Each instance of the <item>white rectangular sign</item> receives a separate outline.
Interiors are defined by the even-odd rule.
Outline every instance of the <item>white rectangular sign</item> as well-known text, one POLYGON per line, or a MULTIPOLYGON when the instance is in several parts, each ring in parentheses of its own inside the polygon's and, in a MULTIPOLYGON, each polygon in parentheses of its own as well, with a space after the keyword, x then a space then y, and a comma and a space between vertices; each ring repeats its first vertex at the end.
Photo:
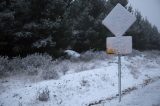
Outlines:
POLYGON ((109 54, 128 54, 132 52, 132 37, 130 36, 124 36, 122 37, 108 37, 106 42, 107 52, 109 54))
POLYGON ((128 29, 136 20, 136 17, 133 15, 128 11, 120 4, 118 3, 108 15, 102 22, 102 24, 108 28, 115 36, 122 36, 128 29))

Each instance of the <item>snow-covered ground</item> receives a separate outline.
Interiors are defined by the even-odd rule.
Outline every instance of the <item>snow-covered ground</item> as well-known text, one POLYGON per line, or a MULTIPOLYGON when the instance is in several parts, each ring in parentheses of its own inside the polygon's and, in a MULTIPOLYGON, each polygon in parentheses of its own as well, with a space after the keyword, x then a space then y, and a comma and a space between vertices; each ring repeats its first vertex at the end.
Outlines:
MULTIPOLYGON (((109 102, 103 103, 103 106, 160 106, 160 80, 158 80, 158 81, 149 85, 145 87, 132 92, 132 93, 129 94, 123 97, 123 100, 119 103, 117 99, 113 100, 109 102)), ((102 104, 100 105, 102 106, 102 104)))
POLYGON ((36 76, 21 76, 15 75, 11 77, 0 79, 0 105, 4 106, 8 106, 12 104, 12 106, 87 106, 101 100, 104 102, 97 105, 111 106, 119 106, 117 105, 124 106, 150 106, 149 104, 145 105, 145 101, 150 101, 151 105, 157 106, 158 102, 157 101, 159 98, 158 91, 160 91, 160 86, 157 84, 160 84, 159 80, 160 76, 160 51, 154 52, 135 52, 131 55, 122 57, 122 91, 126 91, 131 88, 138 88, 123 96, 121 105, 119 104, 117 98, 113 98, 117 95, 118 90, 117 63, 117 56, 107 56, 103 59, 95 59, 88 61, 73 61, 74 67, 70 68, 69 69, 66 75, 62 75, 59 79, 55 80, 45 80, 41 81, 36 79, 36 76), (39 92, 40 92, 47 87, 49 91, 49 100, 45 102, 37 100, 39 92), (82 63, 87 65, 90 68, 77 73, 77 69, 79 62, 82 68, 82 63), (113 97, 112 101, 107 101, 108 99, 113 97), (143 96, 144 94, 144 98, 138 99, 138 97, 143 96), (153 80, 153 84, 149 85, 152 81, 153 80), (153 87, 153 92, 152 90, 153 87))

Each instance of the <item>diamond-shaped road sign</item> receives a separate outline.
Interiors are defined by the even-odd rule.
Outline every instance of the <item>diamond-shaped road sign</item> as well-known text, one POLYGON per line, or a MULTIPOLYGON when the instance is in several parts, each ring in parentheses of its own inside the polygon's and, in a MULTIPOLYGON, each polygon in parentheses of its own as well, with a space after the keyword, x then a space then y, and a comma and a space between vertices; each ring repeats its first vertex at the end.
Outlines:
POLYGON ((115 7, 109 14, 102 22, 102 24, 108 28, 116 37, 108 37, 107 40, 107 53, 116 54, 118 54, 118 81, 119 97, 119 103, 121 100, 121 54, 127 54, 132 52, 132 37, 130 36, 122 36, 128 29, 136 20, 136 18, 124 8, 121 4, 117 4, 115 7))
POLYGON ((122 36, 128 29, 136 20, 136 17, 134 16, 129 12, 120 4, 118 3, 108 15, 102 22, 102 24, 108 28, 115 36, 122 36))
POLYGON ((122 55, 128 54, 132 52, 132 37, 130 36, 124 36, 122 37, 109 37, 108 36, 106 45, 107 47, 107 53, 110 54, 124 54, 122 55))
POLYGON ((128 54, 132 52, 132 37, 122 37, 122 36, 136 20, 136 17, 126 10, 122 5, 118 3, 108 15, 102 22, 102 24, 108 28, 116 37, 110 37, 112 38, 108 37, 107 40, 107 53, 112 54, 128 54))
POLYGON ((136 20, 136 18, 124 8, 121 4, 117 4, 109 14, 102 22, 102 24, 108 28, 116 37, 108 37, 107 40, 107 53, 116 54, 118 54, 118 81, 119 97, 119 103, 121 100, 121 55, 124 54, 128 54, 132 52, 132 37, 130 36, 122 36, 128 29, 136 20))

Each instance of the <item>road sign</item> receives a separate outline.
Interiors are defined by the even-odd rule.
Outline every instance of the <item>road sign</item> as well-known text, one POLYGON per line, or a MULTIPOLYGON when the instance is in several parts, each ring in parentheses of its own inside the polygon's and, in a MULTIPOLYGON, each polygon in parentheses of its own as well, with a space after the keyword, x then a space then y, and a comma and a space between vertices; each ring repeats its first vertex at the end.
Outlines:
POLYGON ((128 54, 132 52, 132 37, 130 36, 123 36, 121 37, 107 37, 106 48, 107 46, 107 53, 110 54, 124 54, 122 55, 127 54, 128 54))
POLYGON ((108 15, 102 22, 102 24, 108 28, 115 36, 122 36, 128 29, 136 20, 136 17, 134 16, 129 12, 120 4, 118 3, 108 15))
POLYGON ((108 15, 102 22, 102 24, 108 28, 116 37, 109 37, 108 36, 106 45, 107 47, 107 53, 112 54, 118 54, 118 80, 119 96, 119 103, 121 100, 121 55, 124 54, 128 54, 132 52, 132 37, 130 36, 126 36, 122 37, 122 36, 128 29, 136 20, 136 17, 134 16, 125 9, 122 5, 118 3, 108 15))

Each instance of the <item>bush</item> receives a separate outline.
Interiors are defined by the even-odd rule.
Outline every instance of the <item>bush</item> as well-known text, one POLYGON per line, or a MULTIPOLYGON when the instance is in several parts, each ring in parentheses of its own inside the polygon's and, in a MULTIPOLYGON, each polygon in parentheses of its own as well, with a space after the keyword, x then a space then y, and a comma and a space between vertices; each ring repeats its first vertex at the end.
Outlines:
POLYGON ((40 54, 36 53, 36 54, 29 55, 26 57, 22 59, 22 63, 23 65, 32 66, 36 68, 41 67, 43 67, 49 64, 51 64, 52 60, 52 57, 46 54, 40 54))
POLYGON ((48 101, 50 97, 50 92, 47 86, 46 88, 41 90, 41 88, 37 93, 37 97, 38 95, 37 99, 40 101, 48 101))
MULTIPOLYGON (((11 73, 16 73, 25 72, 23 70, 25 69, 26 65, 23 65, 22 62, 22 58, 20 57, 14 57, 14 58, 9 60, 8 67, 9 68, 11 73)), ((6 66, 6 68, 7 68, 7 67, 6 66)))
POLYGON ((32 66, 27 66, 27 71, 26 71, 28 75, 37 75, 38 74, 40 69, 38 68, 36 68, 32 66))
POLYGON ((53 61, 52 64, 48 65, 48 67, 44 70, 42 71, 41 76, 42 78, 46 80, 49 79, 58 79, 60 75, 61 73, 61 75, 65 75, 69 69, 70 65, 71 67, 71 62, 67 60, 56 60, 58 61, 53 61))
POLYGON ((9 60, 8 62, 8 57, 0 57, 0 77, 4 76, 7 72, 9 72, 8 66, 9 60))
POLYGON ((41 76, 44 80, 53 79, 58 79, 59 77, 58 73, 56 72, 58 71, 54 71, 56 70, 51 67, 48 68, 50 69, 43 70, 41 76))
POLYGON ((35 75, 39 73, 38 71, 41 70, 47 70, 48 66, 52 64, 52 57, 46 54, 39 54, 35 53, 37 54, 28 55, 28 56, 24 58, 16 57, 12 59, 9 60, 8 57, 0 57, 0 76, 2 76, 8 73, 16 74, 19 73, 19 74, 22 73, 27 73, 29 75, 35 75))
POLYGON ((89 81, 84 79, 80 82, 80 85, 85 87, 86 85, 87 87, 90 86, 89 81))
POLYGON ((30 75, 37 75, 39 72, 39 70, 47 70, 48 66, 52 64, 52 57, 46 54, 42 55, 43 54, 39 54, 35 53, 37 54, 30 55, 26 57, 21 60, 23 68, 26 73, 30 75))
POLYGON ((105 52, 101 51, 93 51, 95 52, 91 51, 86 51, 88 52, 84 52, 81 56, 81 60, 88 61, 95 59, 103 60, 106 59, 107 55, 105 52))

